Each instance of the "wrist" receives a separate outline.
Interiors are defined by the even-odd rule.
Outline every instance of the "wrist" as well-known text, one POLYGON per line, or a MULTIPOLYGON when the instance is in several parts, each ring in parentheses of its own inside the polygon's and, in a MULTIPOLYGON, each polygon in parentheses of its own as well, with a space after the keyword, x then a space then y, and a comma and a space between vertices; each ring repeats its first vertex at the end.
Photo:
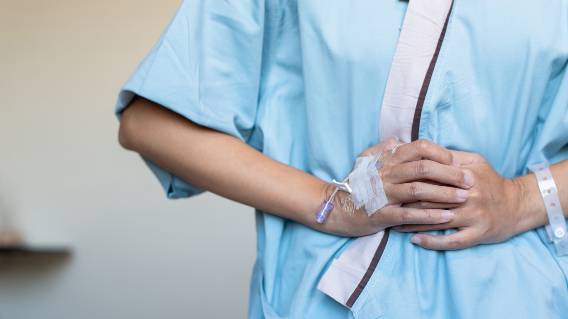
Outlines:
POLYGON ((321 196, 319 200, 320 208, 323 202, 329 200, 334 191, 336 193, 332 201, 333 207, 326 219, 323 223, 316 222, 316 211, 312 212, 311 216, 311 227, 320 231, 341 236, 359 236, 368 235, 376 231, 375 227, 368 220, 367 214, 361 209, 355 209, 351 196, 348 192, 340 191, 336 192, 337 186, 331 183, 326 183, 321 189, 321 196))
POLYGON ((547 223, 547 217, 545 207, 544 207, 537 181, 533 173, 510 180, 511 188, 509 199, 512 200, 513 211, 516 213, 517 218, 515 228, 515 234, 525 232, 542 226, 547 223))
POLYGON ((351 195, 338 190, 335 184, 329 183, 325 183, 321 189, 320 188, 321 195, 319 199, 319 210, 321 211, 323 206, 328 200, 331 206, 330 210, 324 222, 317 222, 314 214, 313 218, 316 225, 315 228, 325 232, 343 235, 348 231, 345 227, 345 217, 346 213, 344 204, 346 200, 346 197, 351 195))
POLYGON ((330 184, 322 180, 318 179, 316 183, 314 183, 313 187, 313 191, 311 192, 311 196, 309 196, 309 205, 306 206, 306 210, 302 214, 302 218, 301 223, 311 228, 321 231, 326 231, 321 227, 325 224, 321 224, 316 221, 316 214, 320 209, 322 204, 327 198, 330 187, 330 184))

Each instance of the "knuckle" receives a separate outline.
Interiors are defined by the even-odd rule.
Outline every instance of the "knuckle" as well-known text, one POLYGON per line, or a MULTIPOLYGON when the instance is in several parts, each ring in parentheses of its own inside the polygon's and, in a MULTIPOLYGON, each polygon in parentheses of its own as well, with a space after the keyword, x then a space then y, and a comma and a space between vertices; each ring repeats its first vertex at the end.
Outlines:
POLYGON ((455 179, 456 177, 456 182, 460 183, 464 181, 465 179, 465 172, 463 170, 459 169, 457 171, 456 169, 455 179))
POLYGON ((430 171, 427 161, 423 160, 419 160, 421 161, 418 161, 415 167, 417 177, 426 177, 429 175, 430 171))
MULTIPOLYGON (((463 201, 463 195, 460 194, 461 190, 457 188, 453 188, 449 189, 447 194, 451 196, 453 200, 454 199, 462 199, 463 201)), ((468 191, 467 199, 468 199, 472 196, 471 195, 468 191)))
POLYGON ((449 239, 447 243, 448 248, 452 249, 456 249, 460 248, 463 244, 463 241, 460 239, 449 239))
POLYGON ((447 152, 448 154, 448 163, 454 163, 455 159, 455 157, 453 153, 449 151, 447 152))
POLYGON ((419 139, 416 143, 417 148, 422 151, 427 151, 430 147, 430 142, 426 140, 422 139, 420 141, 419 139))
POLYGON ((416 200, 418 196, 419 191, 419 187, 417 183, 415 182, 414 182, 409 185, 408 192, 409 198, 412 200, 416 200))
POLYGON ((379 171, 379 174, 382 179, 389 179, 392 177, 392 173, 393 169, 392 165, 388 164, 384 164, 379 171))
POLYGON ((420 182, 411 182, 408 189, 408 194, 409 198, 413 201, 417 201, 421 199, 423 194, 423 187, 420 182))
POLYGON ((425 237, 421 238, 421 246, 431 249, 434 248, 434 244, 430 238, 428 237, 425 237))
POLYGON ((410 209, 405 209, 401 211, 400 218, 401 224, 407 224, 411 222, 412 220, 412 213, 410 209))

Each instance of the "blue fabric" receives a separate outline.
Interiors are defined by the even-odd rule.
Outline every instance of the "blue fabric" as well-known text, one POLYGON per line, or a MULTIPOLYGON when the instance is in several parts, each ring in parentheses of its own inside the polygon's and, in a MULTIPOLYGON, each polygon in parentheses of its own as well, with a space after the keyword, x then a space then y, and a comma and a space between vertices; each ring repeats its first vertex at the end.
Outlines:
MULTIPOLYGON (((378 141, 380 105, 406 6, 403 1, 309 1, 253 0, 215 1, 185 1, 158 43, 123 88, 117 106, 118 114, 136 94, 156 102, 194 122, 237 137, 271 157, 326 180, 345 177, 358 153, 378 141)), ((348 310, 315 289, 316 284, 329 263, 350 240, 317 232, 302 225, 257 211, 258 255, 251 282, 250 318, 568 318, 568 257, 556 257, 542 229, 524 233, 504 243, 448 252, 428 251, 412 245, 407 234, 392 232, 385 251, 376 271, 352 309, 348 310)), ((480 153, 504 176, 513 177, 525 173, 528 165, 546 159, 553 162, 568 159, 568 0, 507 0, 456 0, 446 36, 423 109, 419 135, 449 148, 480 153)), ((201 191, 151 163, 169 197, 174 198, 191 196, 201 191)))

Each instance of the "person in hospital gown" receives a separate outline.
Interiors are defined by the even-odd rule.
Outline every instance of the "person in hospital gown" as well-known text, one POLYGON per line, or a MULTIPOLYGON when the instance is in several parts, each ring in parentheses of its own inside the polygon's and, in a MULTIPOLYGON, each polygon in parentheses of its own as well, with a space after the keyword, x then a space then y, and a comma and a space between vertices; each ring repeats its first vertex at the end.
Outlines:
MULTIPOLYGON (((347 176, 358 153, 378 142, 380 107, 408 2, 396 0, 378 1, 296 1, 266 0, 214 1, 185 0, 162 36, 124 86, 115 109, 118 115, 137 94, 198 124, 236 137, 270 157, 326 180, 347 176)), ((323 233, 257 209, 257 258, 251 279, 249 317, 258 318, 568 318, 568 257, 556 255, 542 228, 522 233, 504 242, 454 251, 431 251, 412 244, 409 234, 392 231, 377 267, 351 308, 345 307, 317 289, 317 283, 332 261, 353 239, 323 233)), ((475 1, 455 0, 420 118, 418 135, 450 149, 480 153, 501 176, 512 177, 526 174, 528 165, 546 160, 554 163, 568 158, 568 0, 479 0, 475 1)), ((191 197, 203 191, 148 161, 148 165, 159 179, 169 198, 191 197)))

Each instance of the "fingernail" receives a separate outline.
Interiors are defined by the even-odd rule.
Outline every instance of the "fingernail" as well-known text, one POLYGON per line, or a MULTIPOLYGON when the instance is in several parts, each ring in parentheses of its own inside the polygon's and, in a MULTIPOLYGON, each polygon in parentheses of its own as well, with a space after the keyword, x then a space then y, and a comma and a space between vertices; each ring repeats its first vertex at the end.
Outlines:
POLYGON ((456 192, 456 196, 457 200, 461 201, 465 201, 467 200, 469 196, 469 192, 467 190, 459 189, 456 192))
POLYGON ((444 210, 441 214, 441 221, 444 222, 448 222, 454 218, 455 214, 449 210, 444 210))
POLYGON ((417 244, 417 245, 421 244, 421 240, 422 241, 420 236, 416 235, 415 235, 411 237, 411 241, 413 244, 417 244))
POLYGON ((464 170, 464 185, 467 187, 472 187, 474 184, 474 177, 471 171, 467 170, 464 170))

